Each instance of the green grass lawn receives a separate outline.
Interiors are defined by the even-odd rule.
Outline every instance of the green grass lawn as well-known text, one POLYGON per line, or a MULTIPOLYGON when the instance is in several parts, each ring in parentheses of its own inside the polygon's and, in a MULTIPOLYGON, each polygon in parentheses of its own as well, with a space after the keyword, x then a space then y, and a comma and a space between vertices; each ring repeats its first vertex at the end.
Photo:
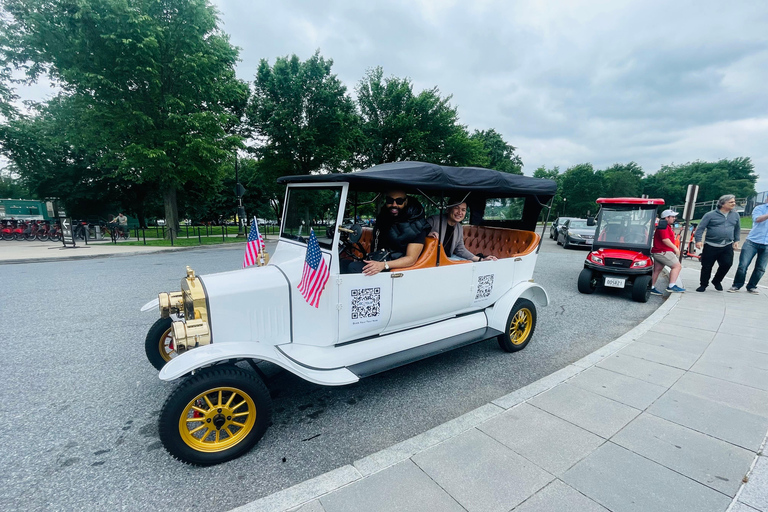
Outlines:
MULTIPOLYGON (((229 236, 225 238, 215 236, 207 237, 203 236, 200 240, 196 235, 195 237, 174 239, 173 246, 183 247, 187 247, 203 245, 217 245, 235 243, 244 243, 247 238, 237 238, 233 236, 229 236)), ((153 240, 139 241, 134 240, 123 242, 119 242, 119 245, 141 246, 150 246, 171 247, 172 245, 170 240, 151 239, 153 240)))

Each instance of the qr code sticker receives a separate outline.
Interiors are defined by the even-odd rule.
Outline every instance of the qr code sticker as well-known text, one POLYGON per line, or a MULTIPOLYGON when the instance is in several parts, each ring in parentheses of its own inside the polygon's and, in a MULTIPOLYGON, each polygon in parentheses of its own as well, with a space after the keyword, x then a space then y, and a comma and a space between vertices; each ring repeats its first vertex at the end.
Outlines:
POLYGON ((351 316, 352 320, 378 317, 380 313, 381 300, 380 287, 375 288, 351 289, 351 316))
POLYGON ((490 296, 493 288, 494 275, 485 275, 478 277, 477 290, 476 294, 475 301, 479 300, 484 299, 490 296))

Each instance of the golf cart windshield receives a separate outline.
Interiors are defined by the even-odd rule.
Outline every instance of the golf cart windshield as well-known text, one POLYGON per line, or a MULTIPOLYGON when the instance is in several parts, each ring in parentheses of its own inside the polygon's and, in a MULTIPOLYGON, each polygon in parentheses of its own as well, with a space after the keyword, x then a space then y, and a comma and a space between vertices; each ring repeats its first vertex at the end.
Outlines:
POLYGON ((604 242, 608 245, 630 245, 650 247, 653 233, 653 224, 655 219, 656 209, 618 209, 602 207, 599 222, 596 234, 598 242, 604 242))

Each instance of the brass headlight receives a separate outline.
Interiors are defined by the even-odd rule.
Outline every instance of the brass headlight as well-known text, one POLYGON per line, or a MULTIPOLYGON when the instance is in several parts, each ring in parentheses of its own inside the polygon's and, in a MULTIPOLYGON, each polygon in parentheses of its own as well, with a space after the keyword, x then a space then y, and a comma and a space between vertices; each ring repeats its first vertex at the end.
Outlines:
POLYGON ((191 268, 187 267, 187 277, 181 280, 181 289, 183 308, 186 320, 201 319, 208 322, 208 314, 205 293, 203 286, 199 278, 195 276, 194 272, 191 268))
POLYGON ((161 318, 168 318, 170 314, 176 314, 183 310, 183 296, 182 292, 173 292, 169 293, 161 293, 158 295, 159 305, 159 309, 161 318))
POLYGON ((172 322, 172 334, 175 345, 175 348, 178 353, 182 353, 187 350, 201 346, 210 344, 211 339, 208 325, 204 320, 196 319, 198 320, 176 321, 172 322))

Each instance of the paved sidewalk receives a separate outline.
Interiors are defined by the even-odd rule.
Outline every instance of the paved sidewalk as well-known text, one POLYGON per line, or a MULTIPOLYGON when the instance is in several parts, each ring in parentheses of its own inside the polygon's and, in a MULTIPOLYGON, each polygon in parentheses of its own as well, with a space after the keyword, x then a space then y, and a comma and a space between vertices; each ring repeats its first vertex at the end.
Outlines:
MULTIPOLYGON (((220 244, 168 247, 125 245, 120 242, 114 244, 108 241, 98 242, 91 242, 87 245, 79 241, 75 247, 64 248, 61 242, 19 241, 1 241, 0 246, 0 264, 12 264, 60 261, 85 258, 102 257, 125 256, 163 252, 211 248, 231 247, 243 250, 242 244, 235 242, 220 244)), ((268 244, 274 237, 265 237, 268 244)), ((241 242, 245 244, 245 238, 241 242)))
MULTIPOLYGON (((674 294, 646 321, 609 345, 547 377, 432 430, 313 479, 238 508, 236 512, 275 511, 326 512, 428 511, 603 512, 723 511, 740 512, 768 512, 768 458, 762 453, 768 428, 768 341, 765 330, 768 295, 762 286, 759 294, 716 292, 674 294)), ((698 283, 698 269, 686 268, 682 274, 687 283, 698 283)))

